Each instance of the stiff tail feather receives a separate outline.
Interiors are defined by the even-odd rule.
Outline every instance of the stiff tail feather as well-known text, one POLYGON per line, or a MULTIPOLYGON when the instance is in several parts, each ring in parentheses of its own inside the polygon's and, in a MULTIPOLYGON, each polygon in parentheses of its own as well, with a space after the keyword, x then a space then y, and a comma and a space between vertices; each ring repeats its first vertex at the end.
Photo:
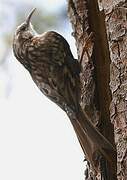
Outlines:
POLYGON ((92 141, 99 147, 97 148, 101 150, 102 149, 104 149, 114 151, 116 151, 115 147, 102 135, 92 123, 90 120, 90 119, 86 113, 80 108, 79 107, 79 111, 76 115, 77 119, 77 122, 81 128, 88 136, 91 140, 92 141))
POLYGON ((109 156, 109 152, 113 153, 117 151, 116 150, 114 146, 102 135, 92 123, 90 120, 90 119, 86 113, 79 107, 78 111, 75 116, 68 115, 75 131, 79 141, 84 153, 85 154, 87 155, 89 160, 92 161, 93 161, 93 157, 92 156, 94 152, 98 150, 100 152, 101 152, 104 157, 109 161, 111 161, 109 156))

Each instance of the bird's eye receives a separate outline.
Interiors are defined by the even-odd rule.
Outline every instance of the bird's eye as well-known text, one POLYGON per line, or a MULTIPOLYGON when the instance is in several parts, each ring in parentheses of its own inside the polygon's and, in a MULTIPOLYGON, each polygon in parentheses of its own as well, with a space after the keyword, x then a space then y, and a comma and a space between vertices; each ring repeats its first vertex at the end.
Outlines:
POLYGON ((20 29, 22 31, 24 31, 26 28, 26 26, 21 26, 20 29))

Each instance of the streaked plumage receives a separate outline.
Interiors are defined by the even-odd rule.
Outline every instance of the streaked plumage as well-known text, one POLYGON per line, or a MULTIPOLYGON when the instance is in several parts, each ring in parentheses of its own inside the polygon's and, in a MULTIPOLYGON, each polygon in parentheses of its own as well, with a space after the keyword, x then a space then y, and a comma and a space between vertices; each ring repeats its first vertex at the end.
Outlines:
POLYGON ((105 149, 112 151, 115 151, 115 149, 111 143, 94 127, 89 118, 86 114, 81 108, 80 103, 79 105, 80 99, 80 76, 79 78, 80 70, 80 65, 77 60, 75 60, 71 52, 69 45, 65 39, 59 34, 55 32, 51 31, 44 33, 40 35, 36 34, 31 25, 30 20, 34 10, 30 14, 25 22, 18 27, 16 31, 14 36, 13 47, 14 54, 18 61, 23 64, 23 65, 30 73, 32 78, 41 91, 50 99, 62 108, 67 114, 70 119, 78 138, 84 152, 87 153, 89 160, 92 161, 92 153, 90 158, 90 154, 87 145, 91 141, 96 146, 96 150, 100 152, 108 159, 108 154, 106 154, 105 149))

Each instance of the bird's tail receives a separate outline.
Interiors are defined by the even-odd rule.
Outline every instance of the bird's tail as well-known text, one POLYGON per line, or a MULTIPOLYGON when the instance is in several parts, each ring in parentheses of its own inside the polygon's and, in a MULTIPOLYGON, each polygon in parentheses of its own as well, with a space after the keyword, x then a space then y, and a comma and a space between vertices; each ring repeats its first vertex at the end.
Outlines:
POLYGON ((86 113, 80 108, 79 109, 75 116, 69 116, 70 119, 75 131, 82 148, 85 154, 87 154, 88 157, 91 162, 93 158, 92 155, 95 151, 101 152, 102 155, 109 161, 110 161, 109 153, 114 154, 116 151, 115 147, 102 135, 92 123, 90 120, 90 119, 86 113), (93 152, 91 152, 92 150, 93 152))

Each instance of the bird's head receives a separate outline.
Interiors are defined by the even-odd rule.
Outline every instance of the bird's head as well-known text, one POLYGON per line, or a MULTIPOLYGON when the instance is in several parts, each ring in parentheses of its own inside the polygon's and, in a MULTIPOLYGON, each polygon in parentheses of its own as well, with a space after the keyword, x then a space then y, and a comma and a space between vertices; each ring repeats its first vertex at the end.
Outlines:
POLYGON ((17 28, 14 35, 13 44, 13 51, 15 56, 19 61, 21 63, 28 69, 30 69, 30 65, 28 61, 27 62, 27 58, 25 58, 26 52, 27 41, 28 43, 30 39, 31 41, 32 36, 33 38, 35 34, 35 31, 34 31, 30 22, 32 16, 35 10, 34 8, 29 14, 24 22, 19 26, 17 28))
POLYGON ((31 21, 31 18, 36 9, 35 7, 29 14, 26 19, 21 25, 17 27, 15 34, 15 38, 20 40, 21 39, 27 40, 28 39, 34 36, 35 35, 35 31, 33 29, 32 25, 30 21, 31 21))

